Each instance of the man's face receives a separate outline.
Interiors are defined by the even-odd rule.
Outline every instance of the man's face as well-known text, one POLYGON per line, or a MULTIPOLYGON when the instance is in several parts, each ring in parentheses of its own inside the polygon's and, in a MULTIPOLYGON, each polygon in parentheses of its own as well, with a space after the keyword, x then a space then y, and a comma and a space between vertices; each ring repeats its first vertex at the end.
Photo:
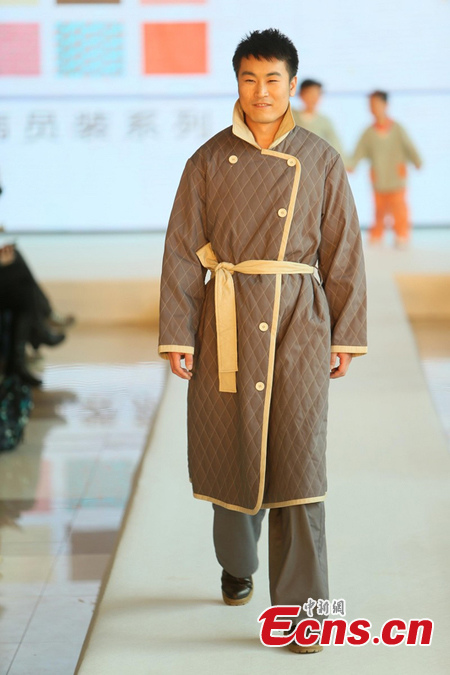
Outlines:
POLYGON ((321 87, 317 86, 311 86, 307 87, 300 92, 300 97, 305 104, 308 109, 315 109, 319 102, 321 97, 322 91, 321 87))
POLYGON ((295 94, 297 78, 290 79, 285 61, 259 59, 252 57, 242 59, 238 75, 238 83, 239 99, 243 110, 247 118, 255 124, 271 124, 283 117, 289 104, 289 98, 295 94))
POLYGON ((387 103, 381 98, 377 96, 371 96, 369 99, 369 105, 371 113, 377 118, 383 117, 386 115, 387 103))

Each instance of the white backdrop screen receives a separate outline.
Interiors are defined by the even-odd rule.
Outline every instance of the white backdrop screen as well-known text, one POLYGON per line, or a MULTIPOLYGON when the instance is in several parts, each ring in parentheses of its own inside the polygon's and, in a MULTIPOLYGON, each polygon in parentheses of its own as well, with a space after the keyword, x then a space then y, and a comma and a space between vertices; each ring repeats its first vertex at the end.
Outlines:
MULTIPOLYGON (((405 125, 425 160, 421 172, 410 171, 410 199, 414 222, 420 225, 450 225, 450 203, 448 197, 450 142, 450 0, 367 0, 270 1, 252 0, 116 0, 97 2, 73 0, 0 0, 0 175, 4 193, 0 200, 0 221, 11 231, 99 231, 164 229, 180 175, 187 158, 210 136, 229 125, 237 88, 230 61, 237 43, 250 30, 277 27, 290 36, 298 48, 300 59, 299 79, 313 77, 326 85, 322 111, 332 118, 347 151, 351 151, 360 133, 370 122, 366 93, 377 87, 391 92, 391 115, 405 125)), ((362 165, 350 179, 363 225, 370 223, 372 207, 367 168, 362 165)))

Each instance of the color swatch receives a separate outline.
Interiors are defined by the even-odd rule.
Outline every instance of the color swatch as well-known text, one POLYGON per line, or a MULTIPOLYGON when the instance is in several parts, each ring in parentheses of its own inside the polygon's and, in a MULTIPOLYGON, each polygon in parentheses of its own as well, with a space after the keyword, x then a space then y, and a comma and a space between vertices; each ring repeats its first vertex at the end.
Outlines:
POLYGON ((206 22, 190 23, 177 23, 148 23, 143 25, 144 55, 144 75, 164 74, 176 75, 181 74, 204 74, 208 72, 207 46, 207 26, 206 22))
POLYGON ((0 0, 0 7, 5 6, 35 6, 39 4, 40 0, 0 0))
POLYGON ((123 26, 119 23, 96 22, 90 23, 78 22, 58 23, 57 31, 58 73, 63 76, 78 77, 99 77, 120 76, 123 72, 123 26))
POLYGON ((205 4, 207 0, 141 0, 141 4, 152 5, 157 5, 176 4, 180 5, 187 4, 205 4))
POLYGON ((39 25, 36 23, 5 23, 0 25, 0 76, 4 75, 15 76, 32 76, 40 74, 39 37, 39 25))
POLYGON ((64 4, 88 4, 92 5, 103 4, 120 4, 120 0, 56 0, 58 5, 64 4))

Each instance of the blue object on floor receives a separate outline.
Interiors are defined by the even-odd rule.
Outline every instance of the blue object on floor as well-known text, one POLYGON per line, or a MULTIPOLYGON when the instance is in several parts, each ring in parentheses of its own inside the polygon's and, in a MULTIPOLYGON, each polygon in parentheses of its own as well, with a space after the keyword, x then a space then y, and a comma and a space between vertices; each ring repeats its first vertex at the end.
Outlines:
POLYGON ((22 382, 21 378, 16 375, 9 375, 0 383, 0 451, 10 451, 16 448, 19 443, 22 439, 26 425, 28 422, 33 405, 30 387, 22 382))

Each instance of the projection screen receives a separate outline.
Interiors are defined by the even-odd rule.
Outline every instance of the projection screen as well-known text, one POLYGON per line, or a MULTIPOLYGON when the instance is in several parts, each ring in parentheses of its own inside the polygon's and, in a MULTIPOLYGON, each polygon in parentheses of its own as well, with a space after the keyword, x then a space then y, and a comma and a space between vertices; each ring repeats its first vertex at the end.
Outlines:
MULTIPOLYGON (((230 62, 236 44, 247 31, 275 26, 290 36, 298 48, 300 59, 299 79, 311 77, 325 83, 322 111, 332 118, 348 153, 362 131, 371 122, 367 107, 367 92, 378 87, 391 92, 391 115, 403 123, 424 157, 424 168, 410 173, 410 199, 414 223, 423 226, 450 225, 448 190, 450 143, 450 2, 446 0, 406 0, 388 1, 332 0, 264 2, 257 0, 105 0, 96 2, 75 0, 0 0, 0 175, 4 193, 0 200, 0 221, 11 231, 77 231, 164 230, 180 175, 187 158, 210 136, 230 124, 237 86, 230 62)), ((372 208, 367 166, 362 165, 350 178, 363 226, 370 222, 372 208)))

